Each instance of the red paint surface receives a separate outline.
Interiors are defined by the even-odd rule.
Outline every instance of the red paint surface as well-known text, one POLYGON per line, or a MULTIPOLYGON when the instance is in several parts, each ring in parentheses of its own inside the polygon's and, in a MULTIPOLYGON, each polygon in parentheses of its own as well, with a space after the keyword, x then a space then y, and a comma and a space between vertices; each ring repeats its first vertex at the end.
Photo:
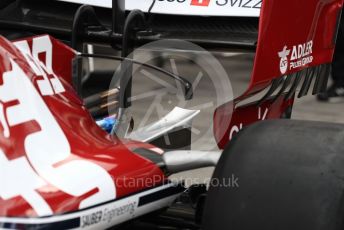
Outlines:
MULTIPOLYGON (((308 0, 268 1, 263 1, 260 17, 260 21, 259 34, 253 71, 250 83, 248 88, 243 95, 217 109, 214 115, 214 134, 220 148, 224 148, 230 139, 229 135, 233 125, 243 123, 244 126, 258 121, 255 106, 245 106, 237 108, 237 104, 254 95, 261 91, 270 85, 272 80, 282 76, 300 71, 306 68, 332 62, 335 47, 334 38, 336 32, 338 15, 343 5, 343 0, 308 0), (286 45, 289 50, 296 45, 305 43, 313 40, 313 61, 305 66, 293 69, 288 68, 287 72, 282 75, 280 71, 280 58, 278 54, 286 45), (222 125, 224 120, 230 119, 233 115, 230 125, 226 127, 222 125)), ((268 106, 270 111, 274 111, 274 113, 269 115, 267 119, 280 117, 292 102, 279 100, 274 103, 266 102, 264 106, 268 106)), ((288 59, 290 62, 291 51, 288 59)))
MULTIPOLYGON (((148 188, 144 183, 139 183, 135 186, 131 186, 132 181, 155 181, 149 186, 159 185, 166 179, 160 169, 153 163, 133 153, 116 137, 112 137, 98 127, 88 112, 83 106, 70 84, 71 80, 71 62, 75 52, 63 44, 52 38, 53 47, 53 68, 56 75, 58 76, 66 90, 64 93, 48 96, 41 96, 62 129, 70 144, 72 156, 68 159, 59 163, 61 164, 78 159, 81 159, 93 162, 106 170, 112 177, 116 186, 117 199, 148 188)), ((11 135, 8 139, 3 136, 3 132, 0 132, 0 146, 9 160, 14 160, 19 157, 26 156, 24 145, 25 138, 30 134, 40 131, 38 123, 34 121, 30 121, 15 127, 11 127, 11 135)), ((97 192, 97 190, 90 191, 79 197, 73 197, 61 191, 52 185, 46 187, 37 191, 47 202, 54 212, 54 214, 59 214, 78 210, 79 203, 85 198, 97 192)), ((8 41, 4 38, 0 36, 0 88, 3 83, 2 76, 3 73, 11 70, 11 66, 9 60, 9 56, 22 68, 38 91, 36 82, 40 77, 34 75, 32 70, 20 52, 8 41)), ((7 200, 0 199, 0 216, 16 217, 21 216, 35 216, 36 214, 32 208, 23 198, 19 196, 15 198, 7 200)), ((90 182, 98 178, 89 178, 90 182)), ((140 143, 135 143, 136 147, 140 143)), ((32 37, 27 40, 31 41, 32 37)), ((1 131, 4 129, 0 126, 1 131)))

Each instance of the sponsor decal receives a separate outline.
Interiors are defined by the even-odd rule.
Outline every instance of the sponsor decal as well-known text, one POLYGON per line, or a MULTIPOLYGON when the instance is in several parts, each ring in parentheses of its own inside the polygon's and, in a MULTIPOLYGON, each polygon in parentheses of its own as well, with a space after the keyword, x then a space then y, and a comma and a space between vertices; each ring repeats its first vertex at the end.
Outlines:
POLYGON ((137 209, 138 203, 137 199, 131 199, 127 201, 125 202, 127 203, 121 202, 121 201, 108 206, 102 209, 86 215, 81 216, 80 219, 80 224, 81 228, 87 228, 94 225, 98 225, 104 223, 102 224, 108 225, 114 222, 116 219, 125 217, 129 218, 133 217, 134 214, 136 209, 137 209))
POLYGON ((27 62, 36 76, 41 76, 43 79, 37 81, 37 84, 40 90, 41 95, 45 96, 57 94, 65 92, 65 90, 62 84, 53 71, 52 65, 52 61, 53 55, 52 53, 53 47, 50 39, 47 35, 42 37, 38 37, 33 39, 32 44, 32 51, 30 48, 28 41, 24 40, 24 41, 15 42, 14 45, 21 51, 27 62), (44 62, 40 61, 39 56, 41 54, 45 54, 45 58, 44 62))
MULTIPOLYGON (((152 13, 166 14, 185 15, 196 15, 219 16, 232 16, 255 17, 259 17, 261 6, 262 8, 262 0, 156 0, 152 9, 151 10, 152 13)), ((139 9, 147 13, 153 3, 153 0, 126 0, 126 9, 129 10, 139 9)), ((81 4, 85 4, 109 8, 112 8, 112 0, 59 0, 61 1, 72 2, 81 4)))
POLYGON ((262 0, 216 0, 216 5, 221 6, 225 6, 241 8, 245 8, 260 9, 262 4, 262 0))
POLYGON ((167 4, 173 5, 173 3, 182 5, 186 7, 187 6, 196 7, 194 6, 208 7, 212 7, 216 6, 220 7, 224 7, 226 6, 232 8, 245 8, 260 9, 262 4, 262 0, 190 0, 158 0, 157 6, 159 6, 159 2, 163 3, 164 2, 169 3, 167 4))
POLYGON ((284 46, 283 50, 280 52, 278 54, 280 58, 280 71, 283 75, 284 74, 287 72, 289 64, 288 57, 289 53, 290 55, 290 50, 287 50, 287 46, 284 46))
MULTIPOLYGON (((258 108, 257 115, 257 120, 255 121, 262 121, 266 120, 267 116, 269 112, 269 107, 263 108, 259 106, 258 108)), ((243 128, 245 124, 241 123, 238 125, 233 125, 230 130, 229 135, 229 140, 232 140, 235 134, 239 133, 243 128)))
MULTIPOLYGON (((151 12, 156 13, 166 14, 189 15, 196 15, 219 16, 231 16, 254 17, 259 17, 262 4, 262 0, 157 0, 154 5, 151 12)), ((128 0, 126 3, 126 9, 132 10, 137 8, 137 0, 128 0)), ((150 8, 146 6, 139 9, 144 10, 150 8)), ((142 5, 147 1, 140 1, 142 5)))
POLYGON ((162 208, 163 207, 169 207, 179 194, 185 191, 184 186, 172 183, 161 186, 124 198, 104 203, 97 206, 79 211, 61 215, 55 215, 46 217, 34 218, 22 218, 0 217, 0 226, 5 229, 74 229, 106 229, 132 219, 146 214, 162 208))
POLYGON ((93 213, 80 217, 81 227, 83 228, 88 227, 99 223, 102 219, 103 212, 102 211, 98 211, 93 213))
POLYGON ((205 7, 209 6, 210 2, 210 0, 192 0, 191 3, 192 6, 205 6, 205 7))
POLYGON ((52 44, 49 36, 34 38, 32 52, 27 41, 15 43, 26 59, 35 74, 39 77, 37 81, 38 91, 23 70, 14 60, 10 59, 11 70, 2 74, 2 85, 0 85, 0 125, 3 131, 0 135, 7 139, 15 138, 16 133, 11 132, 12 127, 34 122, 40 127, 38 131, 27 134, 24 139, 24 146, 25 156, 10 160, 4 150, 0 148, 0 180, 5 186, 0 186, 0 198, 6 200, 21 196, 31 206, 38 216, 53 215, 53 210, 37 190, 49 184, 54 186, 61 191, 72 196, 79 197, 97 188, 97 193, 91 195, 80 202, 79 208, 82 209, 100 203, 115 199, 116 193, 114 182, 106 170, 94 163, 83 159, 67 161, 72 154, 69 142, 63 131, 45 103, 42 96, 58 94, 65 92, 62 84, 52 71, 52 44), (45 54, 46 59, 44 64, 38 58, 38 54, 45 54))
POLYGON ((313 42, 312 40, 305 43, 295 45, 290 49, 289 50, 287 46, 284 46, 283 50, 277 53, 280 59, 280 64, 279 68, 282 75, 291 70, 300 68, 305 66, 313 62, 313 42))

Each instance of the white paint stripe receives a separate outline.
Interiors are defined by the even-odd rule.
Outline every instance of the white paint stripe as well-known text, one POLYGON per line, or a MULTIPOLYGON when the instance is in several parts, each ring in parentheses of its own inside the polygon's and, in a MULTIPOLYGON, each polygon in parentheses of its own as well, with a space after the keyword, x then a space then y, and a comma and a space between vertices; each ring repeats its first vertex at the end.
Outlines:
POLYGON ((179 194, 176 194, 140 207, 137 206, 140 198, 147 195, 176 186, 176 184, 171 183, 166 185, 165 185, 122 199, 93 208, 82 211, 83 210, 69 214, 61 215, 43 218, 14 218, 0 217, 0 223, 7 223, 14 224, 18 223, 23 224, 46 224, 58 222, 65 221, 72 219, 79 218, 101 211, 102 211, 104 216, 105 210, 111 211, 115 208, 121 207, 128 204, 136 202, 135 212, 131 213, 126 213, 120 216, 116 216, 115 218, 106 218, 98 223, 93 225, 87 226, 82 229, 104 229, 109 227, 114 226, 129 220, 152 212, 165 207, 169 207, 179 194))

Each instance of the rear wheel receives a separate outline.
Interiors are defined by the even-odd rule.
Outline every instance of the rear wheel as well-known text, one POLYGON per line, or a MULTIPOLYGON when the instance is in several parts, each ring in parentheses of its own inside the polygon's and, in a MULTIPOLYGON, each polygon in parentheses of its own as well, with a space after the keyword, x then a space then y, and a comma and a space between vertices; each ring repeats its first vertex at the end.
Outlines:
POLYGON ((314 122, 282 120, 275 120, 256 124, 244 130, 233 140, 225 151, 214 173, 213 180, 208 193, 203 220, 204 230, 223 229, 241 230, 252 229, 259 229, 272 230, 279 229, 322 230, 343 229, 344 209, 343 201, 344 183, 344 125, 314 122), (234 179, 238 179, 236 184, 227 182, 234 179))

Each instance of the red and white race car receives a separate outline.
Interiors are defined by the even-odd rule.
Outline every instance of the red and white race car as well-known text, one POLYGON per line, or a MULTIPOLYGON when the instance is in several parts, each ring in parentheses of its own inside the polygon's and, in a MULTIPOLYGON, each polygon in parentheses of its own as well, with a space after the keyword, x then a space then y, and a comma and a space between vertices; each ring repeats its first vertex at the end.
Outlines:
POLYGON ((272 0, 263 2, 259 0, 227 0, 87 1, 37 1, 19 0, 0 3, 0 153, 0 229, 104 229, 117 226, 122 228, 191 229, 337 229, 343 222, 341 199, 343 190, 340 147, 326 148, 321 143, 325 138, 316 134, 326 126, 331 128, 327 132, 340 132, 338 126, 287 121, 275 121, 251 126, 233 138, 243 128, 258 121, 290 117, 295 97, 305 96, 311 89, 315 95, 322 91, 326 85, 333 56, 343 0, 272 0), (187 78, 134 58, 130 53, 140 45, 167 39, 173 49, 185 50, 185 46, 178 44, 175 38, 183 39, 213 50, 223 49, 255 51, 254 67, 248 88, 241 96, 223 103, 217 107, 213 117, 213 132, 220 151, 198 151, 189 149, 191 121, 199 112, 179 107, 151 125, 132 131, 133 120, 129 113, 131 105, 132 70, 136 64, 158 72, 180 84, 185 100, 192 100, 193 86, 187 78), (210 185, 209 192, 205 186, 193 186, 186 188, 182 182, 170 181, 169 176, 176 173, 217 165, 213 178, 220 183, 210 185), (109 88, 109 81, 94 83, 102 73, 95 71, 87 76, 84 61, 92 62, 96 59, 123 61, 115 74, 118 84, 109 88), (106 44, 121 52, 121 56, 114 56, 107 53, 84 52, 85 44, 106 44), (235 175, 242 181, 238 189, 222 186, 221 181, 235 175), (162 141, 167 134, 172 143, 168 149, 162 141), (262 93, 258 100, 249 100, 262 93), (322 185, 331 188, 324 191, 322 185), (176 209, 165 211, 176 205, 176 209), (185 203, 193 208, 185 208, 185 203))

